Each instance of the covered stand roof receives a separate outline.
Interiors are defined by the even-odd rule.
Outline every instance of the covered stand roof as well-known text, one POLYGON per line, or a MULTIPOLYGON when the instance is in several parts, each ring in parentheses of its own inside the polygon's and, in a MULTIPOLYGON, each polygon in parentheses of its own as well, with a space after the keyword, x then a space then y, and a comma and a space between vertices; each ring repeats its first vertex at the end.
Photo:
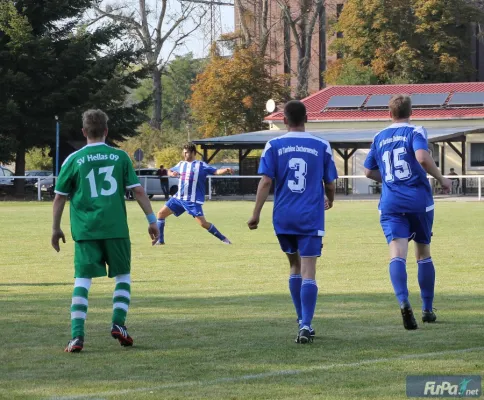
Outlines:
MULTIPOLYGON (((287 131, 275 130, 266 130, 264 131, 252 132, 235 135, 195 140, 193 142, 205 149, 259 149, 264 148, 266 142, 276 137, 284 135, 287 131)), ((379 131, 374 129, 325 129, 314 131, 308 130, 308 132, 327 141, 335 148, 369 148, 375 135, 379 131)), ((483 129, 478 129, 474 126, 468 127, 431 127, 427 128, 429 142, 457 141, 461 141, 466 134, 479 132, 483 129)))

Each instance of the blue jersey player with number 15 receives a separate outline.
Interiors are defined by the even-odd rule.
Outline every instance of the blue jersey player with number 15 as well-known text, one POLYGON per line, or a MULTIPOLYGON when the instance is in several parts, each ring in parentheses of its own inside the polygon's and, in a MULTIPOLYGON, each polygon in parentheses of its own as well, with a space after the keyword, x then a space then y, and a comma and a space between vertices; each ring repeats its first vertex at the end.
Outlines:
POLYGON ((443 177, 429 153, 426 130, 422 127, 409 124, 411 114, 411 98, 405 95, 394 95, 389 102, 390 115, 394 123, 374 136, 375 137, 365 163, 365 175, 369 178, 382 183, 382 193, 379 207, 381 215, 380 220, 390 251, 390 277, 395 293, 400 305, 404 328, 408 330, 418 329, 409 300, 407 284, 406 262, 409 240, 414 240, 418 269, 418 280, 421 292, 422 303, 422 322, 436 322, 436 316, 432 308, 434 295, 435 271, 430 252, 430 246, 434 213, 434 205, 431 187, 427 178, 427 173, 434 177, 448 193, 451 187, 451 181, 443 177))
POLYGON ((307 122, 306 109, 301 101, 290 101, 284 107, 284 121, 288 128, 288 133, 269 141, 264 150, 260 160, 259 173, 263 175, 258 187, 253 215, 248 222, 249 229, 257 229, 262 208, 268 196, 273 179, 275 184, 273 223, 282 251, 286 253, 289 260, 290 268, 289 288, 296 311, 299 325, 296 343, 307 343, 313 340, 315 333, 311 325, 315 309, 318 290, 315 279, 316 261, 321 254, 323 237, 325 232, 324 223, 324 211, 333 205, 337 173, 329 142, 305 132, 305 123, 307 122), (328 200, 325 202, 325 192, 328 200))

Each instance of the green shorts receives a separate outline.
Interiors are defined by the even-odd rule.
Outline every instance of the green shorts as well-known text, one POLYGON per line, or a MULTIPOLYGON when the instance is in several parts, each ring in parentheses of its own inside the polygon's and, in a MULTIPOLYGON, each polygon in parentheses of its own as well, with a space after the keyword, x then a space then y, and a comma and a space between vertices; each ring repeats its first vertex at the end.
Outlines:
POLYGON ((111 278, 116 276, 130 273, 131 263, 131 244, 129 238, 120 238, 116 239, 90 240, 75 242, 75 253, 74 257, 75 271, 74 278, 91 278, 100 277, 108 275, 111 278), (109 267, 109 272, 107 275, 106 267, 106 263, 109 267))

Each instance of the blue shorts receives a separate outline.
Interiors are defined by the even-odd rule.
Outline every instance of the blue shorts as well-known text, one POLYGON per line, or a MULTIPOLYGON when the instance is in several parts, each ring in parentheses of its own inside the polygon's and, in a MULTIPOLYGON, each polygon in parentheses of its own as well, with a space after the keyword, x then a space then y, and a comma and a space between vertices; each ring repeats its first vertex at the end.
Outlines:
POLYGON ((194 202, 190 202, 177 199, 173 197, 167 201, 165 205, 173 212, 176 217, 180 216, 186 211, 190 216, 197 217, 204 216, 203 212, 202 205, 194 202))
POLYGON ((298 252, 301 257, 320 257, 321 255, 323 245, 321 236, 296 235, 284 234, 278 234, 277 237, 279 241, 282 251, 288 254, 294 254, 298 252))
POLYGON ((434 215, 434 211, 432 210, 428 212, 414 213, 399 213, 381 214, 380 219, 381 225, 388 244, 395 239, 404 239, 413 240, 418 243, 425 244, 430 244, 431 240, 434 215))

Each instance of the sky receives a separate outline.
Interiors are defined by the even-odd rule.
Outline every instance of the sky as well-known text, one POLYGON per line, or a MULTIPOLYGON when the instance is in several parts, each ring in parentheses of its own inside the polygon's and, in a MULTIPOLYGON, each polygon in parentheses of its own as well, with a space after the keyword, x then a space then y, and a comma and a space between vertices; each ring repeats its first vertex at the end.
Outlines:
MULTIPOLYGON (((208 12, 204 19, 203 25, 188 38, 185 41, 184 45, 177 48, 173 55, 181 55, 192 52, 196 58, 201 58, 207 55, 207 51, 210 43, 210 18, 208 12)), ((219 23, 223 33, 233 32, 234 28, 234 8, 229 6, 219 6, 220 14, 220 18, 219 23)), ((139 5, 139 0, 106 0, 101 3, 101 8, 104 9, 109 6, 118 7, 125 4, 129 9, 137 12, 139 5)), ((175 18, 180 9, 180 0, 168 0, 168 10, 164 25, 165 31, 171 25, 169 19, 171 17, 175 18)), ((153 11, 152 16, 149 20, 151 26, 156 26, 156 21, 155 14, 159 14, 161 7, 161 0, 146 0, 146 4, 153 11)), ((169 55, 173 43, 166 43, 163 48, 162 52, 162 56, 165 60, 169 55)), ((195 25, 191 22, 187 22, 183 28, 185 32, 191 31, 195 25)), ((137 19, 139 14, 134 14, 137 19)))

